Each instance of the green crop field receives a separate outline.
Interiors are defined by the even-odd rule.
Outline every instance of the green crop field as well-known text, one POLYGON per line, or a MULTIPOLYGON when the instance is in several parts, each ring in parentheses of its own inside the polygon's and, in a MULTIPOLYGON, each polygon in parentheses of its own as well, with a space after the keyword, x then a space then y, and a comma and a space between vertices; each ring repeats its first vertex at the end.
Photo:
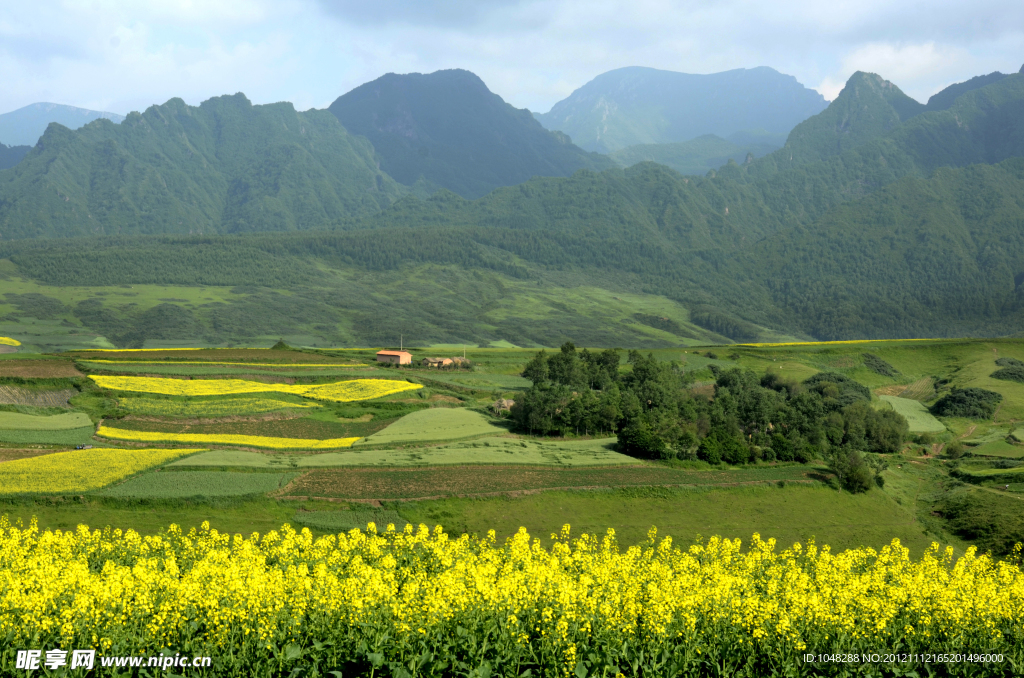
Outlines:
POLYGON ((19 444, 46 444, 71 446, 93 443, 92 437, 95 429, 91 426, 78 428, 58 430, 42 430, 0 429, 0 442, 19 444))
POLYGON ((135 476, 122 483, 100 490, 95 494, 108 497, 167 499, 176 498, 241 496, 267 493, 283 487, 298 475, 293 473, 255 473, 212 471, 154 471, 135 476))
POLYGON ((834 553, 850 548, 869 546, 879 549, 896 538, 918 555, 936 541, 961 545, 960 541, 926 532, 925 524, 915 519, 914 508, 908 501, 901 505, 885 492, 876 490, 865 494, 842 493, 817 485, 788 484, 784 487, 770 486, 689 489, 643 488, 603 491, 556 491, 518 497, 480 498, 455 498, 396 504, 402 516, 413 523, 442 524, 448 531, 484 534, 494 528, 499 542, 515 533, 522 526, 543 539, 558 532, 563 524, 570 524, 574 534, 590 533, 602 536, 611 527, 622 546, 644 543, 649 528, 656 525, 659 538, 672 535, 677 545, 684 547, 700 536, 718 535, 742 540, 745 546, 755 532, 765 539, 776 538, 781 549, 813 538, 818 545, 829 544, 834 553))
POLYGON ((637 459, 615 452, 615 438, 574 441, 539 441, 531 439, 485 438, 467 442, 450 444, 442 446, 407 449, 351 449, 335 452, 310 455, 265 454, 238 450, 215 450, 194 456, 182 461, 182 466, 213 467, 296 468, 307 468, 349 466, 393 466, 456 465, 471 464, 581 466, 629 465, 643 463, 637 459))
POLYGON ((153 398, 131 397, 118 399, 118 408, 133 414, 161 417, 182 418, 216 418, 234 416, 254 415, 291 409, 319 409, 323 404, 295 397, 294 400, 271 397, 233 397, 205 399, 201 398, 182 399, 178 398, 153 398))
POLYGON ((431 408, 408 414, 381 431, 365 438, 356 445, 395 445, 467 438, 476 436, 499 435, 507 432, 507 428, 497 425, 487 415, 461 408, 431 408))
POLYGON ((892 409, 906 418, 909 425, 909 430, 914 433, 935 433, 947 431, 945 426, 929 412, 921 402, 907 398, 883 395, 879 398, 890 405, 892 409))
POLYGON ((801 465, 705 470, 680 469, 658 464, 649 464, 640 466, 560 468, 555 467, 469 466, 383 469, 370 468, 352 469, 317 469, 304 474, 287 488, 285 493, 291 496, 336 497, 351 499, 407 499, 451 495, 466 495, 567 488, 690 485, 695 486, 787 481, 811 482, 811 477, 819 477, 828 472, 818 467, 801 465))
POLYGON ((23 414, 15 412, 0 412, 0 429, 6 430, 11 429, 17 429, 33 431, 57 431, 87 427, 91 427, 92 423, 86 414, 79 412, 73 412, 50 416, 42 416, 23 414))
POLYGON ((1013 459, 1017 459, 1024 458, 1024 446, 1014 445, 1003 440, 998 440, 993 442, 989 442, 970 449, 971 454, 977 456, 997 457, 1013 459))

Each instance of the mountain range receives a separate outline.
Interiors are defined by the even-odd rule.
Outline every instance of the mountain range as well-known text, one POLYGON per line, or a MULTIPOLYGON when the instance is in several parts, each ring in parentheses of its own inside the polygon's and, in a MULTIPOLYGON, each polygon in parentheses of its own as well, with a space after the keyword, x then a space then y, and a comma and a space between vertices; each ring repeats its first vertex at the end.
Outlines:
POLYGON ((115 113, 97 111, 70 106, 45 102, 31 104, 4 114, 0 114, 0 144, 11 146, 33 146, 50 123, 57 123, 70 129, 77 129, 94 120, 104 118, 119 124, 125 117, 115 113))
MULTIPOLYGON (((98 120, 74 132, 53 125, 18 167, 0 173, 0 253, 22 278, 56 286, 207 285, 233 289, 230 304, 191 305, 170 300, 153 309, 95 304, 66 309, 65 322, 92 327, 127 344, 192 328, 210 342, 237 341, 301 325, 305 336, 336 342, 377 344, 400 332, 416 341, 554 345, 572 336, 589 345, 653 345, 782 337, 829 339, 1013 334, 1021 331, 1024 298, 1024 74, 991 74, 949 87, 922 105, 876 74, 855 73, 828 108, 793 127, 781 148, 732 158, 703 176, 688 176, 646 159, 626 168, 577 169, 569 176, 537 176, 469 200, 430 177, 446 176, 397 138, 387 156, 328 111, 295 112, 289 105, 253 106, 240 95, 215 99, 193 108, 174 100, 116 125, 98 120), (387 171, 385 157, 411 169, 397 180, 387 171)), ((466 152, 427 122, 437 107, 410 108, 410 127, 378 123, 379 133, 449 147, 452 165, 466 152)), ((394 112, 430 92, 422 80, 383 91, 380 111, 394 112)), ((533 146, 514 156, 532 161, 549 153, 548 132, 524 125, 533 146)), ((349 100, 349 115, 373 125, 371 90, 349 100)), ((444 74, 473 90, 462 101, 487 101, 486 90, 458 71, 444 74)), ((491 99, 495 120, 528 119, 491 99)), ((501 143, 483 129, 477 138, 503 153, 501 143)), ((722 149, 720 136, 692 141, 722 149)), ((570 148, 567 157, 590 158, 586 151, 570 148)))

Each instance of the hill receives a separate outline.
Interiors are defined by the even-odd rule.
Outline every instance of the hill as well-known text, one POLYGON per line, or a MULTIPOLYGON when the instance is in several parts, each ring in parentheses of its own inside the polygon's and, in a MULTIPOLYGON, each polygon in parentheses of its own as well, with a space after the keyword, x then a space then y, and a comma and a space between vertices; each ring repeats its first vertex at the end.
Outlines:
POLYGON ((479 197, 498 187, 519 184, 535 176, 567 176, 582 168, 599 170, 614 166, 607 158, 584 152, 563 135, 546 131, 528 111, 516 109, 488 90, 482 80, 468 71, 455 69, 426 74, 388 74, 354 89, 336 100, 329 109, 351 133, 369 138, 381 160, 381 168, 401 183, 410 186, 422 181, 428 186, 442 187, 467 198, 479 197))
POLYGON ((820 94, 803 86, 793 78, 766 67, 739 69, 707 75, 688 74, 641 67, 627 67, 601 74, 552 107, 551 111, 535 116, 546 128, 566 133, 584 149, 605 153, 640 144, 685 142, 703 135, 714 134, 724 138, 741 131, 759 129, 772 133, 788 133, 795 125, 826 108, 827 103, 820 94))
POLYGON ((731 161, 744 163, 767 154, 781 147, 785 139, 780 142, 767 133, 762 135, 746 134, 735 134, 727 140, 715 135, 705 135, 685 142, 656 144, 644 144, 626 147, 610 153, 610 157, 623 168, 642 162, 654 162, 667 166, 684 175, 703 175, 731 161))
POLYGON ((18 166, 0 173, 0 231, 5 239, 127 233, 220 233, 327 228, 346 218, 379 211, 404 192, 402 188, 377 168, 377 159, 368 141, 351 135, 326 111, 297 112, 288 102, 254 107, 242 94, 213 98, 194 108, 177 99, 130 115, 119 125, 101 118, 73 131, 55 122, 18 166))
POLYGON ((124 120, 124 116, 115 113, 95 111, 66 105, 42 102, 29 105, 13 111, 0 115, 0 143, 13 146, 20 145, 34 146, 50 123, 58 123, 70 129, 76 129, 96 119, 103 118, 119 123, 124 120))

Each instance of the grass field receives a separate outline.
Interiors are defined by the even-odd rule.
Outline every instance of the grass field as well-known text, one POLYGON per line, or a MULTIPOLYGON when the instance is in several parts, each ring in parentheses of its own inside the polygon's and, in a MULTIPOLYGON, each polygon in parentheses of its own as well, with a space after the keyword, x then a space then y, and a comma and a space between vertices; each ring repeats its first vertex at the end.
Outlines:
POLYGON ((130 498, 174 499, 198 497, 222 497, 264 494, 283 487, 298 475, 294 473, 250 473, 207 471, 184 471, 166 472, 145 473, 97 492, 99 496, 130 498))
POLYGON ((361 440, 360 445, 399 445, 446 440, 454 440, 476 436, 499 435, 506 433, 508 428, 496 424, 486 415, 463 408, 431 408, 408 414, 382 430, 361 440))
POLYGON ((92 426, 92 421, 82 412, 73 412, 51 416, 40 416, 24 414, 13 412, 0 412, 0 429, 17 429, 41 431, 46 430, 65 430, 92 426))
POLYGON ((73 493, 95 490, 144 470, 160 465, 196 451, 195 449, 138 449, 128 450, 99 448, 87 450, 76 450, 0 463, 0 494, 23 494, 46 493, 50 494, 73 493))
POLYGON ((921 402, 909 398, 881 395, 880 400, 889 404, 893 410, 906 418, 909 425, 909 430, 913 433, 931 433, 946 432, 946 427, 927 410, 921 402))
POLYGON ((94 429, 91 425, 87 427, 59 430, 42 430, 0 429, 0 442, 19 444, 46 444, 72 446, 93 443, 92 437, 94 433, 94 429))
POLYGON ((541 442, 536 440, 503 438, 487 438, 441 446, 398 450, 392 449, 360 449, 357 445, 348 450, 314 455, 288 455, 266 454, 236 450, 215 450, 182 460, 181 466, 214 467, 248 466, 258 468, 307 468, 349 466, 382 466, 389 467, 439 465, 489 464, 504 465, 546 465, 570 467, 587 466, 634 465, 642 462, 615 451, 616 439, 541 442))
POLYGON ((997 440, 993 442, 989 442, 970 449, 970 453, 977 456, 998 457, 1012 459, 1019 459, 1024 458, 1024 446, 1014 445, 1003 440, 997 440))
POLYGON ((816 467, 799 465, 719 470, 693 470, 651 464, 639 466, 560 468, 553 467, 495 466, 472 466, 380 469, 316 469, 300 477, 284 491, 288 496, 333 497, 352 499, 411 499, 452 495, 465 495, 528 491, 557 488, 577 488, 686 485, 694 486, 762 482, 793 481, 809 481, 810 474, 819 476, 825 471, 816 467))
POLYGON ((773 486, 692 489, 631 489, 597 492, 558 491, 512 498, 464 499, 457 498, 397 504, 402 515, 413 523, 442 524, 450 531, 483 534, 494 528, 500 543, 524 525, 530 533, 544 538, 558 532, 563 524, 570 524, 575 534, 586 532, 602 535, 611 527, 622 545, 643 543, 650 528, 657 525, 659 537, 672 536, 681 547, 701 536, 719 535, 749 542, 751 534, 759 533, 763 539, 776 538, 782 547, 814 538, 819 545, 829 544, 834 552, 864 546, 880 548, 896 538, 919 555, 934 540, 950 541, 925 532, 924 526, 916 520, 913 507, 901 505, 878 489, 857 496, 818 486, 788 484, 783 488, 773 486))

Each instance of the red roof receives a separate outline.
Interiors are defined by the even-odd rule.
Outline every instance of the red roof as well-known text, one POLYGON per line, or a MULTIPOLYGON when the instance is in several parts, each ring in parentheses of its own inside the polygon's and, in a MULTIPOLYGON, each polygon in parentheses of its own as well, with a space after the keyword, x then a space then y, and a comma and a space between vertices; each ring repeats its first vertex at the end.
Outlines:
POLYGON ((376 355, 399 356, 399 357, 406 356, 411 357, 411 353, 404 351, 391 351, 383 350, 376 353, 376 355))

